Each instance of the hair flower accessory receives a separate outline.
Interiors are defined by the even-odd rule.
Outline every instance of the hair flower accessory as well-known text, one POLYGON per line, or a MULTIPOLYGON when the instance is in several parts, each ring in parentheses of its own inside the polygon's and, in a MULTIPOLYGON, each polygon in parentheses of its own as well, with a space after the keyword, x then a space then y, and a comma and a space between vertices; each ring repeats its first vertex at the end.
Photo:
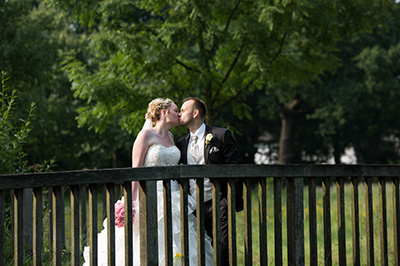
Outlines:
POLYGON ((210 133, 206 135, 206 137, 205 142, 206 146, 210 144, 212 139, 213 139, 213 135, 210 133))
MULTIPOLYGON (((124 227, 124 204, 123 200, 118 200, 115 205, 115 225, 119 228, 124 227)), ((136 211, 133 207, 132 210, 132 221, 133 223, 134 219, 136 213, 136 211)))

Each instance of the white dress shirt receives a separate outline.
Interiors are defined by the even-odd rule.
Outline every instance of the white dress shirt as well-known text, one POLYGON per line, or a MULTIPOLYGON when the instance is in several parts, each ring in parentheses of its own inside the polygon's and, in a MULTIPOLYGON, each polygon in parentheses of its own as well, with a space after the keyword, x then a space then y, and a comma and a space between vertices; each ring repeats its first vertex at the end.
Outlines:
MULTIPOLYGON (((189 165, 200 164, 205 164, 204 152, 205 142, 205 133, 206 127, 204 123, 203 123, 198 130, 194 133, 191 132, 190 135, 188 146, 187 155, 187 164, 189 165), (198 136, 197 145, 198 145, 198 149, 201 153, 198 157, 199 162, 197 164, 190 152, 191 144, 191 139, 192 135, 194 135, 198 136)), ((204 202, 208 201, 208 200, 212 199, 212 184, 209 178, 205 178, 204 181, 204 202)), ((189 181, 189 192, 192 197, 196 198, 196 180, 192 179, 190 180, 189 181)))

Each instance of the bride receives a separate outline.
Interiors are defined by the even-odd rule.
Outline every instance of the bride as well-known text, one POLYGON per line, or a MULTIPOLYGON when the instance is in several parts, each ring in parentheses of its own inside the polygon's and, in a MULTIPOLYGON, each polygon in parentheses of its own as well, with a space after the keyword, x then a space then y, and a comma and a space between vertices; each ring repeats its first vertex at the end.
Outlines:
MULTIPOLYGON (((179 111, 176 105, 172 100, 168 99, 157 98, 149 103, 146 118, 146 122, 143 128, 139 133, 133 145, 132 160, 133 167, 165 166, 178 164, 180 157, 180 152, 174 143, 173 136, 169 129, 173 127, 179 126, 179 111)), ((171 194, 173 253, 177 256, 173 259, 179 263, 181 251, 180 216, 180 197, 179 186, 176 181, 171 181, 171 194)), ((197 265, 197 242, 196 219, 193 213, 196 208, 196 200, 189 195, 188 196, 189 261, 189 265, 197 265)), ((158 230, 158 243, 159 265, 165 265, 163 200, 163 186, 162 181, 157 181, 158 230)), ((132 195, 133 203, 136 208, 135 217, 133 223, 133 265, 140 265, 140 247, 138 217, 138 183, 133 181, 133 190, 132 195)), ((105 219, 103 223, 104 228, 98 235, 98 259, 99 265, 107 265, 107 223, 105 219)), ((124 228, 119 226, 115 226, 116 260, 116 265, 125 265, 124 260, 124 228)), ((206 234, 205 239, 205 251, 206 265, 213 265, 213 251, 210 238, 206 234)), ((89 252, 89 247, 85 247, 83 256, 85 260, 84 265, 90 265, 89 252)))

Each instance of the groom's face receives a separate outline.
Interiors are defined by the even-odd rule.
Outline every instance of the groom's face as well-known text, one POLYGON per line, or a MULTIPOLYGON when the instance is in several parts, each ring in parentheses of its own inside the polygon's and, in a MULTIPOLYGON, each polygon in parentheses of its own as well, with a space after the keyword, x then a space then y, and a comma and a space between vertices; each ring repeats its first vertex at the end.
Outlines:
POLYGON ((185 102, 184 102, 181 108, 180 117, 180 125, 182 126, 186 126, 191 123, 193 119, 193 114, 194 102, 193 100, 189 100, 185 102))

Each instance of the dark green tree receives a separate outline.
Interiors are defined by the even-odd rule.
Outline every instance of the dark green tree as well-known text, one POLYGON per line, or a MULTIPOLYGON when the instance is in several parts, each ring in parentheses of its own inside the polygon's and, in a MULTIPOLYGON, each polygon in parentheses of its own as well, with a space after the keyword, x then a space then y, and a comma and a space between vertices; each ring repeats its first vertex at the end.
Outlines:
POLYGON ((209 110, 208 123, 215 124, 225 109, 229 108, 232 114, 240 119, 251 119, 251 107, 244 102, 248 94, 269 84, 276 91, 282 91, 276 84, 283 84, 291 88, 309 82, 328 70, 334 70, 339 61, 332 52, 340 40, 361 31, 369 30, 384 17, 392 1, 287 1, 271 3, 267 1, 149 1, 96 1, 74 6, 70 0, 55 0, 50 1, 70 12, 77 20, 97 30, 90 37, 90 61, 77 60, 73 55, 69 57, 66 69, 72 81, 76 96, 87 101, 89 105, 80 111, 80 123, 88 123, 100 131, 115 121, 128 130, 138 131, 142 123, 146 104, 153 97, 168 96, 177 101, 188 95, 196 95, 205 99, 209 110))
POLYGON ((127 133, 110 127, 106 135, 102 136, 88 131, 87 127, 78 128, 78 124, 76 120, 77 112, 84 104, 74 98, 71 89, 71 83, 62 68, 62 64, 66 51, 74 50, 76 58, 85 59, 86 29, 73 24, 67 20, 66 14, 45 4, 45 1, 16 1, 12 0, 0 2, 1 21, 0 26, 0 69, 7 71, 10 77, 9 86, 16 89, 20 98, 15 107, 20 116, 29 106, 32 101, 36 103, 35 117, 31 121, 31 132, 24 148, 28 161, 32 164, 55 157, 58 170, 120 166, 130 166, 130 149, 132 141, 127 133))
POLYGON ((392 10, 384 29, 378 30, 371 34, 367 34, 343 42, 340 46, 341 51, 338 55, 342 61, 342 65, 334 75, 329 75, 322 79, 322 83, 315 85, 316 91, 315 96, 318 100, 315 105, 315 112, 308 117, 319 123, 318 128, 314 128, 317 135, 323 137, 323 145, 333 148, 336 163, 340 163, 340 158, 346 148, 351 147, 355 149, 359 163, 397 163, 399 159, 399 132, 400 126, 397 113, 397 104, 400 99, 400 74, 399 55, 400 25, 399 14, 400 10, 398 4, 392 10))

